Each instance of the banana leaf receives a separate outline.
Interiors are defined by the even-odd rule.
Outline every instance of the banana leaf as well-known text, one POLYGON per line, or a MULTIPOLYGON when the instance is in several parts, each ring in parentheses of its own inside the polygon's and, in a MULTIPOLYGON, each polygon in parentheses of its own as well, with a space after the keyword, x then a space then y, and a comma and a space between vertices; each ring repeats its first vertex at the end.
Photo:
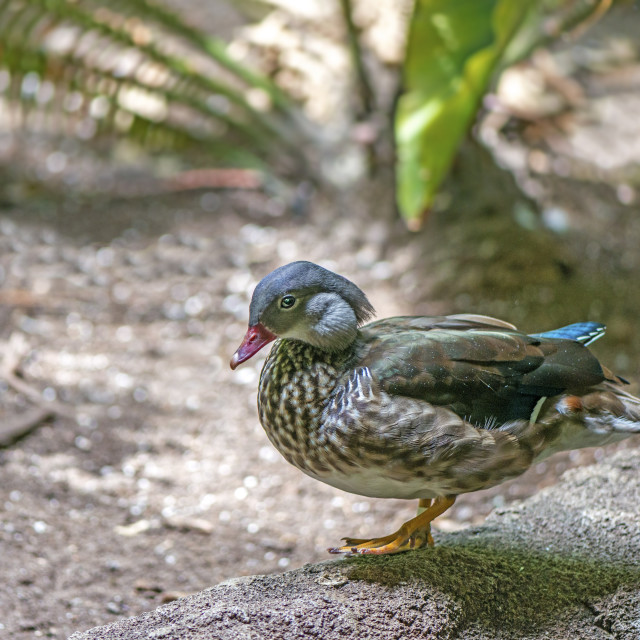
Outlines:
POLYGON ((435 193, 450 167, 459 143, 473 122, 476 112, 507 47, 513 40, 536 3, 532 0, 417 0, 410 27, 407 52, 404 68, 404 92, 399 99, 395 116, 397 198, 399 210, 411 228, 418 227, 432 203, 435 193))

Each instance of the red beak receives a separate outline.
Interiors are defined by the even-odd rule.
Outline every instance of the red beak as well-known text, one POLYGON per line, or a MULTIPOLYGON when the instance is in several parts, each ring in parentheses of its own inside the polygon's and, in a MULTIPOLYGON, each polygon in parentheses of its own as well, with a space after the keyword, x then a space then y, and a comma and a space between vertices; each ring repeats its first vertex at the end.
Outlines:
POLYGON ((241 344, 233 356, 230 362, 231 369, 234 370, 240 364, 249 359, 259 351, 264 346, 278 337, 265 328, 262 324, 259 323, 249 327, 241 344))

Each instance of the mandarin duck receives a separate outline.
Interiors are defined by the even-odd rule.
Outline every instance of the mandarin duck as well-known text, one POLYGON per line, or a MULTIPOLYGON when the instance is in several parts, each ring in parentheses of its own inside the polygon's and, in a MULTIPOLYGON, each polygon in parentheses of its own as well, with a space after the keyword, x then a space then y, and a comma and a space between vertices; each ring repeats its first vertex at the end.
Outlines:
POLYGON ((260 420, 271 442, 286 460, 309 476, 343 490, 368 497, 419 499, 418 515, 387 536, 370 539, 344 538, 345 544, 328 551, 347 554, 390 554, 433 544, 429 523, 448 509, 459 494, 491 487, 523 473, 534 463, 558 451, 608 444, 640 432, 640 400, 623 390, 624 380, 603 367, 586 345, 604 334, 604 324, 584 322, 542 333, 526 334, 507 322, 477 314, 430 317, 396 317, 364 324, 375 312, 364 293, 348 279, 305 260, 279 267, 257 284, 250 305, 249 329, 231 361, 232 370, 276 339, 263 367, 259 382, 258 407, 260 420))

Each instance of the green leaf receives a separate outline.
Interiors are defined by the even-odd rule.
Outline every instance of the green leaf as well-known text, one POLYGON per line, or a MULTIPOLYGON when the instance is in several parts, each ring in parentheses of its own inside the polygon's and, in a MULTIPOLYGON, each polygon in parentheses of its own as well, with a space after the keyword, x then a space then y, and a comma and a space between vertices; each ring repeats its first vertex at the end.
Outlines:
POLYGON ((417 226, 430 206, 437 190, 449 169, 459 144, 474 119, 477 109, 507 46, 511 42, 532 7, 536 4, 534 0, 417 0, 411 23, 404 70, 405 90, 398 103, 395 119, 395 130, 397 149, 397 199, 400 212, 411 226, 417 226))
POLYGON ((61 122, 67 121, 72 128, 80 118, 93 119, 97 135, 129 136, 156 150, 180 148, 184 156, 188 152, 194 157, 208 156, 206 162, 247 166, 304 166, 303 147, 308 140, 304 117, 289 98, 268 78, 234 60, 228 55, 225 44, 206 35, 154 0, 0 0, 0 68, 9 72, 11 88, 7 99, 21 110, 49 110, 61 122), (20 89, 26 74, 35 74, 38 82, 48 82, 56 95, 45 106, 40 105, 33 94, 25 94, 20 89), (258 89, 269 97, 271 103, 258 110, 248 98, 248 89, 258 89), (72 92, 82 95, 81 106, 72 112, 64 108, 64 96, 72 92), (106 102, 108 108, 102 116, 94 117, 89 110, 94 99, 106 102), (128 115, 130 126, 117 126, 116 113, 128 115))

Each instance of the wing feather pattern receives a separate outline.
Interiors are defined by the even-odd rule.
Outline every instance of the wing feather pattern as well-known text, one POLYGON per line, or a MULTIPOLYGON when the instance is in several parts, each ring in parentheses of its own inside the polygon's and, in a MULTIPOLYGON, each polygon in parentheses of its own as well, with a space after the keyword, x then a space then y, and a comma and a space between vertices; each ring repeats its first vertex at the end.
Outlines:
POLYGON ((528 418, 541 397, 558 395, 566 391, 577 392, 600 383, 607 377, 599 362, 584 345, 576 340, 547 336, 541 334, 530 336, 519 331, 507 323, 483 316, 460 315, 428 318, 398 317, 363 326, 359 365, 368 367, 383 389, 390 394, 420 399, 435 405, 448 407, 461 417, 479 425, 528 418))

